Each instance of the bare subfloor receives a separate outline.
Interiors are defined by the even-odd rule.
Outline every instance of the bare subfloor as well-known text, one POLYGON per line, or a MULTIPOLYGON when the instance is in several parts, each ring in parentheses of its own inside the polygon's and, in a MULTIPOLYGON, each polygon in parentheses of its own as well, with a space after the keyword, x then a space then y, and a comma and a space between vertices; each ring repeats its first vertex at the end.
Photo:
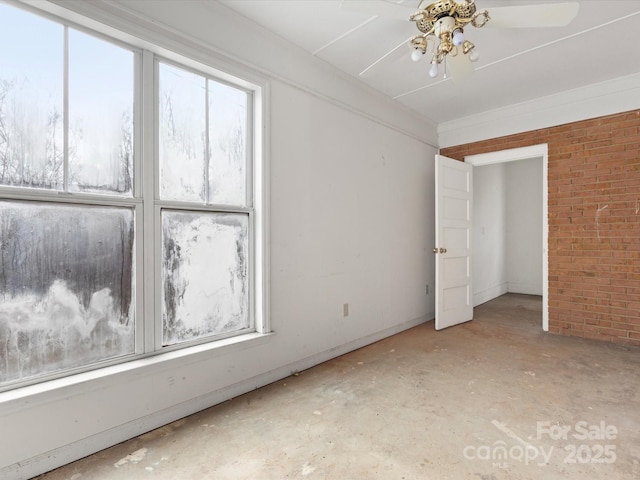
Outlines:
POLYGON ((542 333, 540 297, 509 294, 475 308, 475 321, 436 333, 433 321, 171 424, 39 477, 43 480, 79 479, 257 479, 471 479, 639 479, 640 471, 640 349, 542 333))

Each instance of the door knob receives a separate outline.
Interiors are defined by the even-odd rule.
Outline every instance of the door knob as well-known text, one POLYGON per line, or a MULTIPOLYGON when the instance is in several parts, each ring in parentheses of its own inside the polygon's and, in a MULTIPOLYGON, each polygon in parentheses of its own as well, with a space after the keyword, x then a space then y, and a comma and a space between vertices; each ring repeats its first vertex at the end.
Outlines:
POLYGON ((447 249, 445 248, 440 248, 439 251, 441 253, 446 253, 447 251, 447 249))
POLYGON ((439 248, 433 248, 433 253, 436 253, 437 254, 439 250, 437 249, 439 248))

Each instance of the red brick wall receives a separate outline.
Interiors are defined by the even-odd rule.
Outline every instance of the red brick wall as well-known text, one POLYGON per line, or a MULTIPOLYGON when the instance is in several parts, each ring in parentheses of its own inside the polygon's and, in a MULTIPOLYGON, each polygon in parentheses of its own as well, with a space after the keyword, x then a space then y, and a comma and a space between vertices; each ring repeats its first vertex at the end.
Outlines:
POLYGON ((545 143, 549 146, 548 178, 549 198, 549 332, 640 346, 640 110, 613 115, 444 149, 441 154, 460 160, 465 156, 545 143))

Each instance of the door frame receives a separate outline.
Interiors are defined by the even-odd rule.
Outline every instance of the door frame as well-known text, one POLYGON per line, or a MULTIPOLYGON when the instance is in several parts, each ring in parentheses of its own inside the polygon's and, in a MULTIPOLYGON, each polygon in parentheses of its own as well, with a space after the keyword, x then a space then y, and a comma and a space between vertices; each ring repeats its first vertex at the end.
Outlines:
POLYGON ((535 158, 542 158, 543 167, 542 196, 543 203, 542 208, 542 279, 543 283, 542 288, 542 328, 546 333, 549 329, 549 310, 548 291, 549 283, 548 234, 549 230, 548 213, 548 144, 541 144, 486 153, 466 156, 464 161, 474 166, 481 166, 535 158))

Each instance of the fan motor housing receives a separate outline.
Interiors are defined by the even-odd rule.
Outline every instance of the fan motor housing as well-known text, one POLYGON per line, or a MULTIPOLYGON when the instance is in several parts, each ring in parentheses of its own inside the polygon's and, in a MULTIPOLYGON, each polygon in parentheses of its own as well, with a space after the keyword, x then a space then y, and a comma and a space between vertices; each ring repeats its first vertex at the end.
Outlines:
POLYGON ((476 7, 473 0, 466 0, 465 3, 459 3, 454 0, 442 0, 431 3, 427 3, 432 0, 422 0, 418 7, 425 15, 416 20, 417 27, 421 32, 426 33, 432 30, 435 24, 440 18, 447 17, 455 10, 455 16, 460 18, 469 19, 476 13, 476 7))

